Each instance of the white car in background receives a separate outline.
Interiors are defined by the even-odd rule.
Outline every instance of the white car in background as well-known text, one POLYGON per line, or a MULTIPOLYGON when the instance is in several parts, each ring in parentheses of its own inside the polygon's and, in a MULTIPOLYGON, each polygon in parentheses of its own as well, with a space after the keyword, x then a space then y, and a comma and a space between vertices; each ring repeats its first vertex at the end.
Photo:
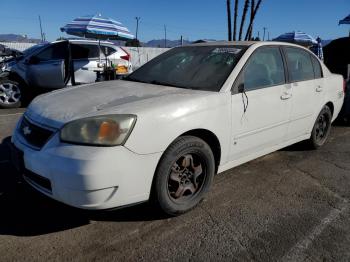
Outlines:
POLYGON ((8 76, 0 80, 0 108, 12 108, 19 107, 23 98, 35 88, 50 90, 62 88, 74 84, 83 84, 96 82, 97 76, 97 71, 103 67, 103 64, 111 63, 115 66, 118 75, 123 76, 132 72, 132 67, 130 55, 125 48, 115 45, 111 42, 101 41, 99 46, 99 41, 83 40, 65 40, 49 43, 36 45, 24 51, 22 56, 19 56, 6 63, 3 67, 3 71, 7 72, 8 76), (74 79, 70 64, 73 63, 74 71, 74 79), (73 83, 72 79, 76 80, 73 83))
POLYGON ((155 58, 131 74, 126 80, 97 83, 49 93, 36 98, 30 105, 18 124, 12 138, 14 146, 12 151, 13 161, 30 185, 47 196, 72 206, 85 209, 109 209, 152 200, 167 214, 178 215, 195 207, 203 198, 209 189, 215 174, 229 169, 292 144, 305 140, 314 148, 322 146, 326 141, 333 121, 340 111, 344 97, 342 76, 332 74, 318 58, 306 49, 296 45, 273 42, 215 42, 175 48, 155 58))

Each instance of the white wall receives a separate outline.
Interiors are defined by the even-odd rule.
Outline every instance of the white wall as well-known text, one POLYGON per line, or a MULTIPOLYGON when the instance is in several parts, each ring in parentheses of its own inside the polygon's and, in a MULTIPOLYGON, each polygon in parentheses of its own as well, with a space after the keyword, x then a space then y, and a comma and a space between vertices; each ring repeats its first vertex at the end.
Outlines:
POLYGON ((11 42, 0 42, 0 44, 2 44, 10 48, 16 49, 20 51, 23 51, 28 48, 35 45, 35 43, 27 43, 11 42))
MULTIPOLYGON (((128 50, 128 51, 131 55, 131 61, 133 65, 133 68, 136 69, 145 63, 164 52, 170 49, 168 48, 160 48, 138 47, 122 47, 124 48, 128 50)), ((0 43, 8 47, 16 49, 20 51, 22 51, 36 44, 32 43, 26 43, 6 42, 5 42, 0 43)))
POLYGON ((170 49, 168 48, 158 48, 140 47, 125 47, 131 55, 131 61, 133 65, 133 68, 136 69, 145 63, 157 56, 170 49))

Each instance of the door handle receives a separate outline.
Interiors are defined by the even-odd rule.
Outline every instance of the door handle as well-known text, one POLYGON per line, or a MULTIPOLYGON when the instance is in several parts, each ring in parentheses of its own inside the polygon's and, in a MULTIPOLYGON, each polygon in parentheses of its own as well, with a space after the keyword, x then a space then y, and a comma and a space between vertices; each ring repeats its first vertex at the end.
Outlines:
POLYGON ((321 86, 317 86, 316 91, 317 92, 322 92, 323 91, 323 87, 321 86))
POLYGON ((291 98, 292 96, 292 94, 288 93, 284 93, 283 96, 282 94, 280 98, 283 100, 286 100, 291 98))

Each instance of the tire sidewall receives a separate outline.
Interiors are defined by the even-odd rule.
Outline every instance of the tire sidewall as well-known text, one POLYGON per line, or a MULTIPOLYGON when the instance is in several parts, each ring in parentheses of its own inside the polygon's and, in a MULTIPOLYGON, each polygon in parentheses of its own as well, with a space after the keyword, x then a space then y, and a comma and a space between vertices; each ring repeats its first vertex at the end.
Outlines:
POLYGON ((20 100, 15 103, 11 104, 5 104, 0 101, 0 108, 7 109, 13 108, 17 108, 21 106, 21 102, 23 98, 23 90, 21 86, 18 82, 10 80, 5 78, 0 80, 0 84, 5 83, 10 83, 15 85, 18 86, 19 90, 20 90, 21 96, 20 100))
POLYGON ((183 136, 173 142, 165 152, 158 165, 156 172, 154 184, 154 192, 155 200, 163 211, 169 215, 176 215, 184 213, 194 208, 203 198, 205 194, 209 191, 215 172, 215 163, 213 154, 208 144, 198 138, 190 136, 183 136), (180 203, 173 200, 170 196, 168 190, 168 179, 174 162, 184 155, 189 154, 190 153, 194 153, 200 156, 205 166, 206 176, 200 191, 195 194, 189 201, 185 201, 180 203))

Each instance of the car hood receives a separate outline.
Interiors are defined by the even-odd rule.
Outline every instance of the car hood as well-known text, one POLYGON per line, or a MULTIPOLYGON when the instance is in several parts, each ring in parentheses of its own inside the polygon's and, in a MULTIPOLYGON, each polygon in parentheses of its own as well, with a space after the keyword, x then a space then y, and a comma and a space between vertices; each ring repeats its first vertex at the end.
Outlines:
POLYGON ((75 119, 97 115, 108 114, 121 114, 125 113, 132 114, 137 114, 141 112, 155 107, 190 99, 193 99, 194 95, 200 97, 208 95, 213 92, 198 91, 136 82, 120 80, 110 81, 90 84, 76 87, 67 88, 45 94, 38 97, 30 104, 25 114, 33 121, 55 128, 59 128, 66 123, 75 119))

